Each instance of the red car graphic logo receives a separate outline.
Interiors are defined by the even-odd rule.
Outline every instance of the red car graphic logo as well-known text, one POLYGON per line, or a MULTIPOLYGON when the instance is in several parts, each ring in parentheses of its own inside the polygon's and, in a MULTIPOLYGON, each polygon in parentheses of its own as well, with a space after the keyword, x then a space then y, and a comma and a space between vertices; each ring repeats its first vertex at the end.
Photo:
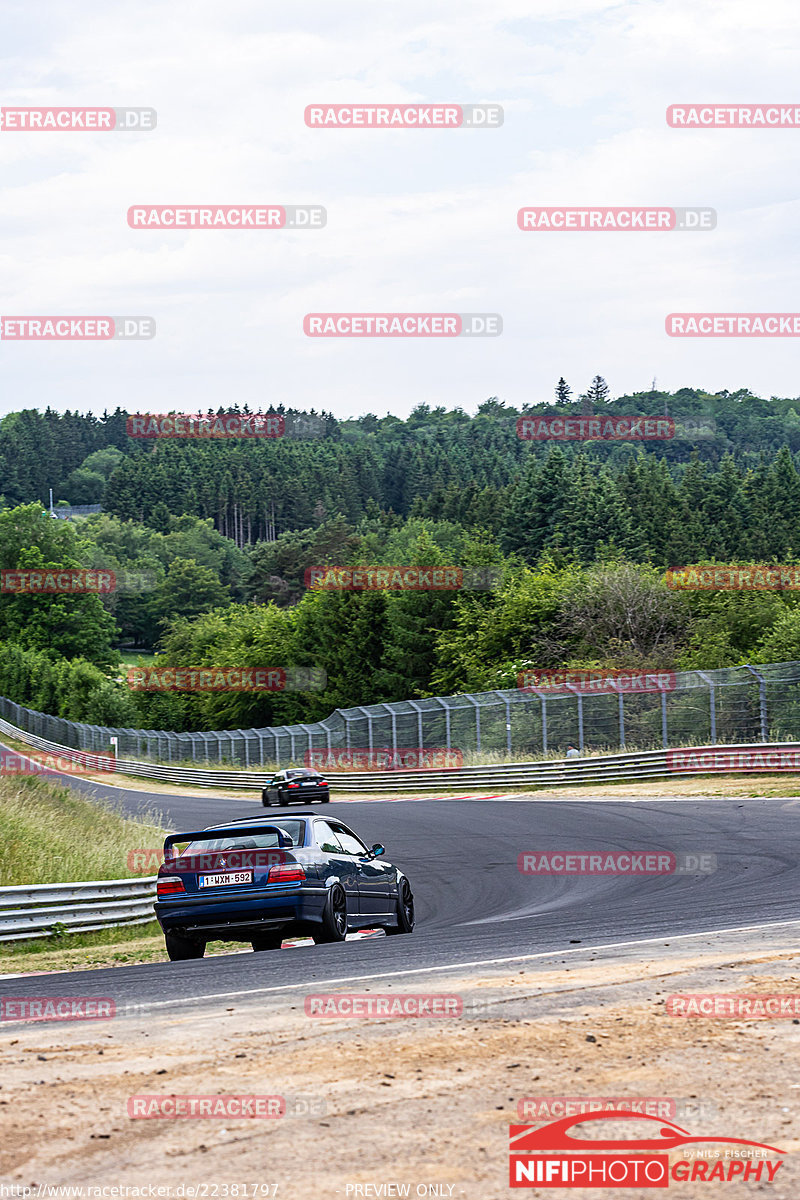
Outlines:
POLYGON ((687 1131, 664 1119, 622 1110, 611 1110, 589 1116, 585 1114, 566 1117, 542 1127, 511 1124, 510 1129, 510 1153, 526 1153, 538 1151, 576 1152, 599 1151, 668 1151, 681 1146, 705 1143, 714 1144, 731 1144, 754 1147, 778 1154, 787 1153, 772 1146, 744 1139, 712 1136, 696 1138, 687 1131), (572 1135, 569 1131, 573 1126, 584 1125, 601 1120, 648 1121, 652 1137, 621 1139, 595 1139, 572 1135))

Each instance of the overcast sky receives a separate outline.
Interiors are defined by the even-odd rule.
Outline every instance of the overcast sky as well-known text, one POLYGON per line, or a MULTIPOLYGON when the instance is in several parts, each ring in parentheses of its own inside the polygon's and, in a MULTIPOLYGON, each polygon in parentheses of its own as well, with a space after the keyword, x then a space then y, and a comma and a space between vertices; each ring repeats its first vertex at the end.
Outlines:
POLYGON ((796 260, 800 129, 683 131, 666 126, 665 108, 679 102, 799 102, 797 0, 652 0, 614 4, 599 0, 408 0, 266 3, 262 0, 141 0, 133 6, 83 0, 5 0, 0 9, 0 102, 5 106, 153 106, 159 125, 152 133, 0 132, 0 311, 3 315, 148 314, 158 323, 154 341, 97 344, 0 342, 0 412, 27 407, 195 411, 237 401, 265 410, 277 402, 352 416, 367 412, 405 414, 418 402, 472 410, 490 395, 515 405, 550 399, 559 375, 581 392, 598 372, 616 394, 650 388, 750 389, 764 395, 800 394, 796 339, 671 339, 663 323, 669 311, 800 311, 796 260), (520 206, 543 205, 709 205, 719 213, 716 231, 698 233, 522 233, 515 222, 520 206), (487 130, 307 129, 303 109, 312 102, 495 102, 506 110, 503 128, 487 130), (316 311, 500 312, 505 332, 492 339, 311 339, 303 333, 303 316, 316 311), (328 227, 315 231, 132 230, 126 222, 129 205, 166 204, 324 204, 328 227))

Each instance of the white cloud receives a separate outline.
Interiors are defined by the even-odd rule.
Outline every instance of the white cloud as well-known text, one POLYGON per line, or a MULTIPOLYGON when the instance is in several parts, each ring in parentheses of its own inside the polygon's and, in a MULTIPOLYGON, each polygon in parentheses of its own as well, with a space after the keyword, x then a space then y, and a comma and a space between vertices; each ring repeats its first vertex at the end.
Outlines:
POLYGON ((604 0, 405 3, 310 3, 281 10, 248 0, 142 3, 129 10, 89 0, 44 0, 35 6, 7 2, 0 24, 3 105, 146 105, 159 110, 158 130, 148 134, 0 134, 0 292, 2 313, 148 313, 159 322, 155 342, 124 345, 0 344, 5 376, 3 412, 25 405, 102 409, 283 401, 347 415, 367 411, 405 413, 417 401, 472 407, 493 393, 516 403, 549 397, 560 374, 580 390, 599 371, 617 393, 648 386, 750 387, 763 393, 797 394, 796 349, 791 339, 686 341, 666 337, 663 318, 674 309, 783 311, 800 308, 788 246, 796 228, 797 131, 673 131, 665 125, 666 106, 681 101, 793 101, 799 38, 792 3, 700 0, 611 4, 604 0), (546 203, 710 205, 718 211, 718 230, 704 234, 521 234, 515 226, 519 206, 546 203), (301 332, 304 312, 329 310, 501 311, 506 331, 497 339, 312 341, 301 332), (311 130, 302 123, 306 103, 347 101, 500 101, 507 111, 503 129, 439 131, 311 130), (322 232, 137 231, 125 224, 129 204, 168 203, 324 203, 329 225, 322 232))

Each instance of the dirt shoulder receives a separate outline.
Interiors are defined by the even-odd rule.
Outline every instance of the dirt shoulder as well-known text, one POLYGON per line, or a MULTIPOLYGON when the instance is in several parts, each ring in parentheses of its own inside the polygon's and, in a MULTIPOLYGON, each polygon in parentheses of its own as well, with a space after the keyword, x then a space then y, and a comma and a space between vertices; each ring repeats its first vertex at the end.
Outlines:
MULTIPOLYGON (((462 999, 463 1015, 447 1019, 313 1019, 304 1014, 304 1001, 315 985, 237 999, 200 1011, 178 1003, 120 1020, 6 1027, 1 1048, 0 1116, 4 1129, 0 1159, 3 1180, 23 1184, 171 1186, 171 1196, 190 1195, 187 1185, 244 1185, 280 1184, 277 1194, 302 1200, 395 1195, 386 1185, 409 1185, 411 1195, 493 1200, 508 1196, 508 1125, 517 1121, 519 1100, 536 1097, 535 1125, 547 1123, 540 1104, 546 1097, 636 1097, 673 1105, 670 1118, 696 1136, 718 1135, 770 1143, 789 1153, 773 1185, 729 1182, 725 1196, 768 1194, 776 1199, 800 1195, 797 1063, 800 1023, 789 1019, 684 1020, 667 1015, 665 1000, 671 993, 800 993, 794 924, 764 931, 677 939, 652 946, 555 956, 463 974, 442 972, 336 987, 336 992, 449 994, 462 999), (285 1096, 286 1115, 277 1119, 130 1119, 127 1104, 132 1096, 209 1095, 285 1096)), ((682 1197, 708 1196, 705 1184, 671 1183, 682 1197)), ((653 1193, 625 1189, 632 1198, 653 1193)), ((533 1187, 528 1195, 553 1195, 533 1187)))

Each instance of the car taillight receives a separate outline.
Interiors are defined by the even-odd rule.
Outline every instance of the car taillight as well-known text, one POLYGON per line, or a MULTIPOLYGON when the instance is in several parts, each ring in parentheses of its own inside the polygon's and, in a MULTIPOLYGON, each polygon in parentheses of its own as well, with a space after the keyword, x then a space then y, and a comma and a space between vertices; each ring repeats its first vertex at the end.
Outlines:
POLYGON ((280 883, 305 880, 306 877, 304 869, 301 865, 292 863, 293 864, 284 864, 271 867, 268 876, 268 882, 274 883, 279 881, 280 883))
POLYGON ((157 881, 157 898, 178 894, 186 892, 181 878, 177 876, 162 876, 157 881))
POLYGON ((293 782, 289 782, 288 785, 288 789, 297 788, 300 786, 298 783, 293 782))
POLYGON ((320 787, 327 787, 328 785, 327 781, 323 780, 318 780, 317 782, 317 786, 320 787))

